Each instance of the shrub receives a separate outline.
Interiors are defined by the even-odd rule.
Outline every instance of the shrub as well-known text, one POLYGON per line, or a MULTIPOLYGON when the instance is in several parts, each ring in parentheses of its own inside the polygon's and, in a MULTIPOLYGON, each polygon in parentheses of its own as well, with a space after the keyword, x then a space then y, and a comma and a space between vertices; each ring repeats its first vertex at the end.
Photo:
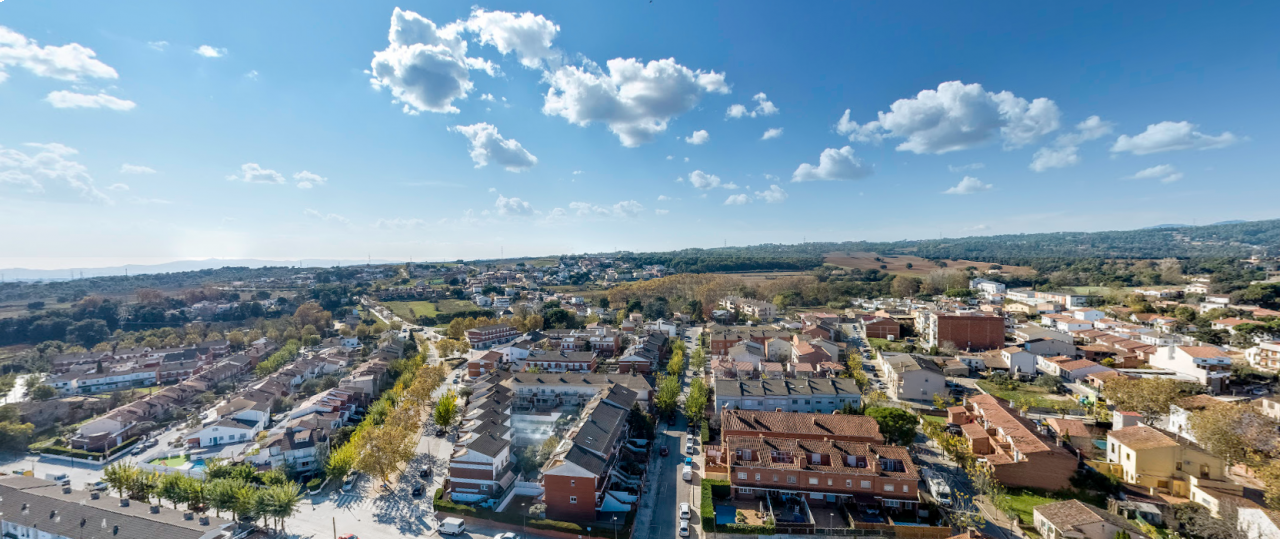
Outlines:
POLYGON ((318 490, 323 483, 323 479, 319 477, 316 477, 307 482, 307 489, 310 491, 314 491, 318 490))

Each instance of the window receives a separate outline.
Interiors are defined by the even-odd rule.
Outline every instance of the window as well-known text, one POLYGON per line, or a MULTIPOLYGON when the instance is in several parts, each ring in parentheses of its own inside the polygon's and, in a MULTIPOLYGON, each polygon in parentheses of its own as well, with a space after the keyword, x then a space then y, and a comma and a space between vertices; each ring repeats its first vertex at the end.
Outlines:
POLYGON ((867 481, 863 480, 865 481, 861 481, 860 486, 861 488, 866 489, 870 489, 871 487, 871 481, 867 481))
POLYGON ((894 485, 892 484, 885 484, 884 487, 884 491, 887 492, 894 492, 894 485))
POLYGON ((796 484, 797 480, 796 476, 788 476, 786 481, 790 484, 796 484))
POLYGON ((902 487, 901 491, 904 493, 907 493, 909 489, 909 486, 904 484, 902 487))
POLYGON ((489 485, 487 484, 482 484, 481 486, 481 490, 483 491, 487 491, 489 485))
POLYGON ((747 478, 747 473, 745 472, 739 472, 738 475, 738 479, 742 480, 746 480, 747 478))
POLYGON ((754 478, 756 481, 760 481, 761 479, 761 474, 757 473, 756 473, 754 478))
POLYGON ((750 489, 741 488, 737 491, 741 494, 752 494, 754 490, 750 489))
POLYGON ((851 480, 846 480, 846 487, 848 488, 852 488, 853 486, 853 481, 851 480))
POLYGON ((571 480, 571 487, 576 486, 576 480, 571 480))
POLYGON ((776 474, 775 473, 772 477, 773 482, 778 482, 779 480, 779 476, 776 474))
POLYGON ((575 496, 570 496, 570 503, 572 504, 576 504, 577 502, 577 497, 575 496))
POLYGON ((833 484, 833 480, 830 478, 828 478, 828 482, 827 484, 828 486, 832 486, 833 484))
POLYGON ((812 485, 817 485, 818 483, 818 478, 814 477, 810 477, 809 480, 809 484, 812 485))

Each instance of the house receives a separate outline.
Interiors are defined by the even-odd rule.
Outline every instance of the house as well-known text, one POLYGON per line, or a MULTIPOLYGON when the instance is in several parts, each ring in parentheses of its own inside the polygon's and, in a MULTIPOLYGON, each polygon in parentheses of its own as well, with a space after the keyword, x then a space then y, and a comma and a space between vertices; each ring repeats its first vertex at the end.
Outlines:
POLYGON ((960 350, 979 351, 1003 348, 1005 340, 1005 321, 1003 316, 981 313, 946 313, 930 311, 920 311, 916 317, 916 331, 922 336, 926 347, 941 346, 945 343, 950 343, 960 350))
POLYGON ((868 416, 836 414, 803 413, 726 409, 721 412, 721 435, 750 437, 757 436, 814 440, 832 440, 883 444, 884 440, 874 419, 868 416))
POLYGON ((1160 430, 1144 425, 1135 425, 1108 432, 1107 462, 1112 464, 1113 472, 1126 483, 1145 488, 1153 494, 1165 494, 1188 499, 1213 509, 1221 492, 1240 494, 1241 488, 1227 481, 1224 461, 1192 444, 1178 442, 1160 430))
POLYGON ((991 299, 996 296, 1004 296, 1006 289, 1005 284, 984 279, 971 279, 969 285, 970 289, 978 291, 984 298, 991 299))
POLYGON ((1048 375, 1061 377, 1069 382, 1081 381, 1091 374, 1111 370, 1111 369, 1092 361, 1082 359, 1078 360, 1067 356, 1056 356, 1047 358, 1041 356, 1036 366, 1040 371, 1048 375))
POLYGON ((493 324, 467 330, 465 333, 471 348, 478 350, 486 349, 498 344, 504 344, 513 340, 520 334, 518 330, 509 324, 493 324))
POLYGON ((996 397, 984 394, 969 398, 965 406, 956 406, 948 409, 948 422, 960 424, 963 435, 969 443, 971 450, 1002 484, 1012 487, 1029 487, 1053 491, 1067 487, 1077 467, 1077 459, 1061 447, 1039 435, 1029 421, 1015 413, 996 397))
POLYGON ((489 350, 473 358, 467 362, 468 373, 468 377, 472 379, 476 378, 486 373, 496 370, 503 357, 501 352, 494 350, 489 350))
POLYGON ((833 440, 800 439, 771 435, 754 436, 726 436, 722 455, 728 465, 733 498, 750 500, 772 495, 788 494, 803 497, 808 504, 836 507, 853 502, 879 510, 912 510, 918 505, 919 473, 905 447, 833 440))
MULTIPOLYGON (((624 396, 619 403, 602 393, 582 408, 580 421, 571 428, 542 469, 542 480, 547 519, 591 522, 596 520, 597 511, 625 505, 612 490, 621 445, 629 438, 628 416, 631 405, 624 396)), ((630 402, 635 402, 632 392, 630 402)))
POLYGON ((0 476, 0 531, 6 539, 131 538, 198 539, 227 539, 246 536, 235 521, 201 513, 199 517, 160 505, 149 506, 143 502, 132 504, 109 495, 64 487, 52 481, 25 476, 0 476))
POLYGON ((1227 382, 1231 374, 1231 358, 1218 348, 1211 346, 1168 346, 1159 348, 1150 358, 1149 363, 1153 368, 1166 369, 1191 377, 1208 388, 1210 393, 1215 394, 1225 391, 1227 382))
POLYGON ((896 400, 909 400, 926 401, 931 400, 933 395, 944 393, 946 380, 942 370, 932 361, 912 354, 878 351, 880 371, 885 375, 886 395, 896 400))
POLYGON ((1123 531, 1133 538, 1148 538, 1140 530, 1122 517, 1073 499, 1033 507, 1033 525, 1044 539, 1115 539, 1117 532, 1123 531))
POLYGON ((1251 366, 1264 370, 1273 371, 1280 369, 1280 341, 1267 341, 1250 348, 1245 351, 1245 356, 1251 366))
POLYGON ((1236 332, 1236 327, 1244 324, 1258 324, 1255 321, 1229 317, 1211 321, 1211 328, 1218 330, 1225 330, 1234 335, 1236 332))
POLYGON ((1194 443, 1199 443, 1190 427, 1190 418, 1193 413, 1207 409, 1213 406, 1227 404, 1223 401, 1208 395, 1193 395, 1179 399, 1170 405, 1170 410, 1168 418, 1168 430, 1194 443))
MULTIPOLYGON (((752 380, 717 380, 715 387, 715 409, 722 410, 730 409, 813 413, 829 413, 842 409, 847 404, 857 408, 861 406, 861 393, 852 378, 812 378, 803 380, 772 379, 752 380)), ((778 365, 771 362, 763 365, 778 365)))
POLYGON ((1033 375, 1036 371, 1037 355, 1021 347, 1015 346, 1011 346, 999 350, 999 355, 1005 368, 1011 377, 1019 378, 1033 375))
POLYGON ((1032 354, 1042 356, 1076 356, 1077 349, 1070 340, 1065 341, 1057 339, 1040 337, 1035 337, 1024 341, 1020 345, 1023 349, 1032 354))
POLYGON ((773 338, 790 340, 792 335, 789 331, 781 330, 738 327, 717 326, 710 329, 708 333, 708 348, 711 355, 725 355, 730 347, 738 342, 745 340, 751 340, 761 344, 773 338))
POLYGON ((867 338, 877 338, 891 340, 899 340, 901 337, 901 326, 897 321, 890 318, 873 317, 869 319, 861 319, 858 324, 867 338))

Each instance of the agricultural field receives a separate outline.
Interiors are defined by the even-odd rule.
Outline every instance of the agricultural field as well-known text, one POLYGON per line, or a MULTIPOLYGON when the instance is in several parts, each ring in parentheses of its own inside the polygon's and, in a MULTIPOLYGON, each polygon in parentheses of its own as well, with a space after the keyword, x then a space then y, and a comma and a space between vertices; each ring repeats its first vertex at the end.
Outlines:
POLYGON ((418 316, 436 316, 439 312, 433 302, 425 301, 385 301, 382 305, 404 320, 412 322, 417 320, 418 316))
MULTIPOLYGON (((863 270, 880 269, 880 265, 885 265, 887 269, 882 270, 890 273, 917 276, 923 276, 940 267, 932 261, 912 255, 880 255, 870 252, 834 252, 825 254, 824 263, 850 269, 859 269, 863 270), (875 261, 878 256, 882 261, 875 261)), ((985 272, 991 268, 992 264, 965 260, 947 261, 947 267, 962 269, 969 266, 975 266, 979 272, 985 272)), ((1028 274, 1035 273, 1033 269, 1027 267, 1003 265, 1001 271, 1016 274, 1028 274)))
POLYGON ((793 277, 803 277, 810 276, 808 272, 798 271, 773 271, 771 272, 720 272, 715 274, 733 277, 741 280, 750 285, 755 285, 774 280, 793 277))

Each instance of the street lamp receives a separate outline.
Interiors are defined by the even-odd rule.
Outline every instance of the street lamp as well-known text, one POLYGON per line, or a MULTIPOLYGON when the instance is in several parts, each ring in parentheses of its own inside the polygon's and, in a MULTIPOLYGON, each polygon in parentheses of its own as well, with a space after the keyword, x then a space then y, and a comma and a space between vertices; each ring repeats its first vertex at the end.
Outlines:
POLYGON ((615 515, 612 517, 615 534, 615 539, 617 539, 618 530, 617 525, 617 516, 615 515))

